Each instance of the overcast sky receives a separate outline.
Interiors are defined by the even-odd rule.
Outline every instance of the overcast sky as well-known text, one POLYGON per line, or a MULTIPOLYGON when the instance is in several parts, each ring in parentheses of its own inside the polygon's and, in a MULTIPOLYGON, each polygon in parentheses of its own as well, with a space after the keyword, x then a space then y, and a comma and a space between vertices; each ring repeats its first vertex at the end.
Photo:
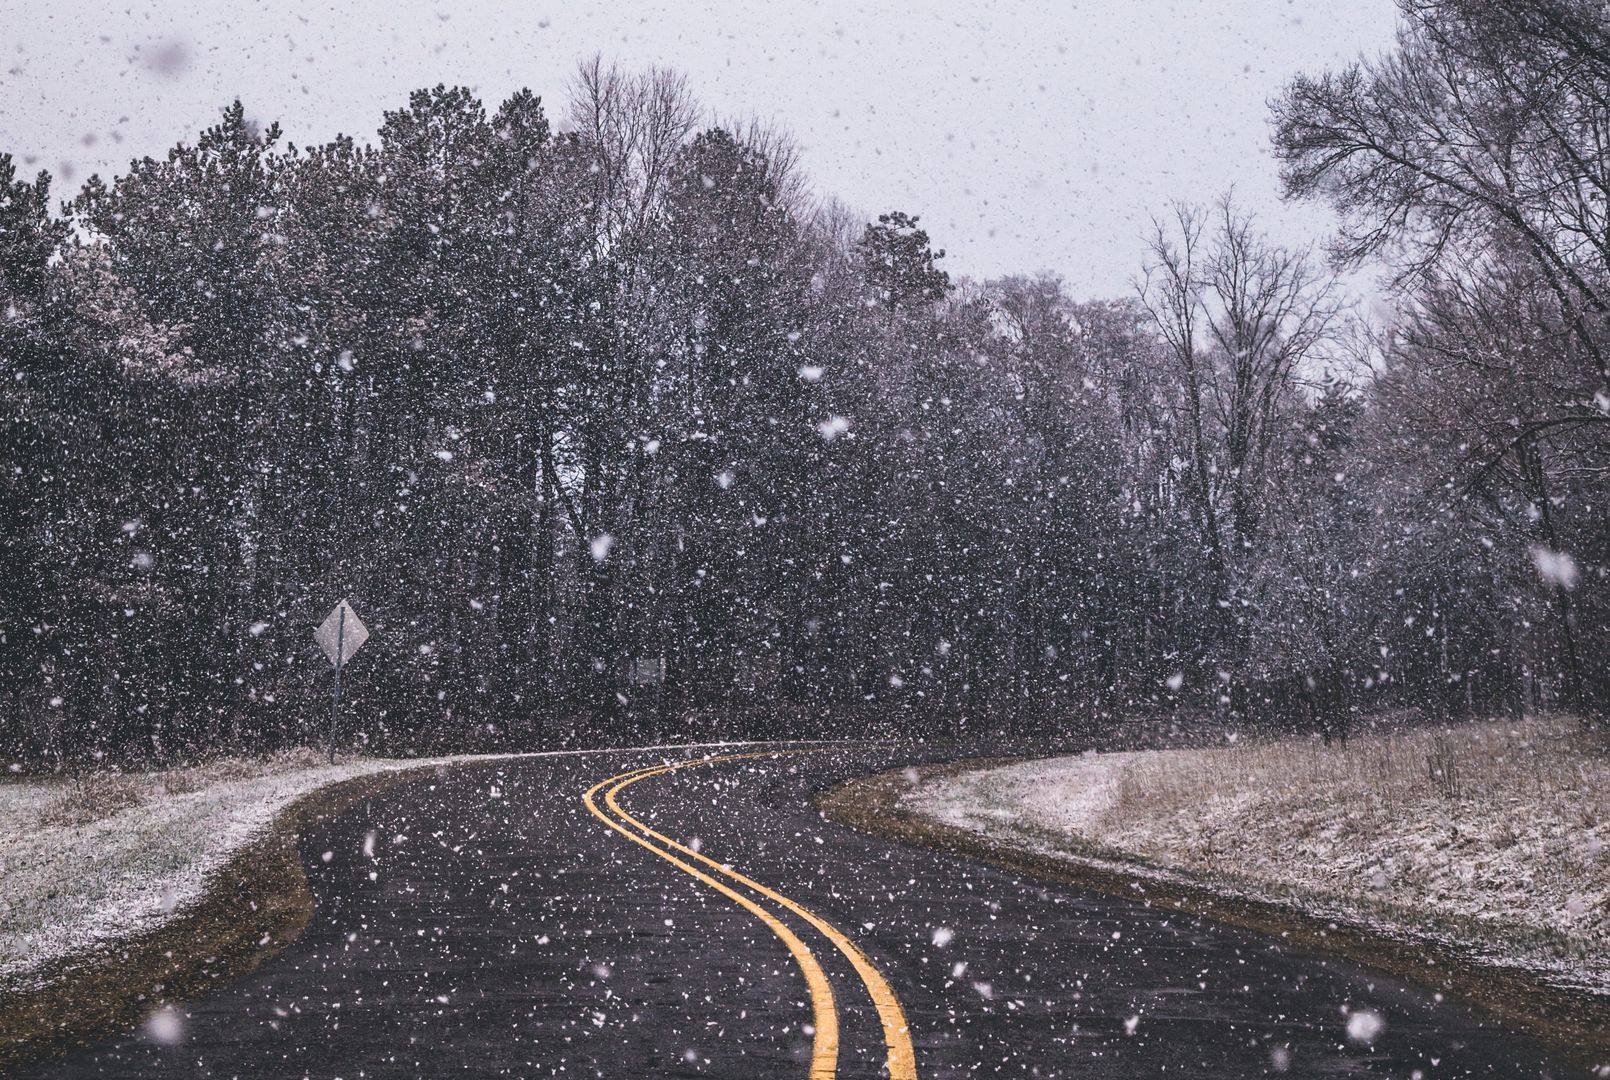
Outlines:
POLYGON ((208 123, 236 95, 258 120, 280 119, 291 142, 316 143, 343 132, 367 138, 413 88, 443 82, 473 86, 490 108, 521 85, 542 94, 557 115, 576 61, 594 53, 627 66, 670 65, 684 72, 713 116, 774 118, 797 135, 814 186, 869 214, 894 207, 921 215, 953 272, 979 277, 1046 269, 1062 274, 1081 296, 1124 294, 1140 260, 1147 216, 1175 198, 1208 199, 1231 184, 1287 243, 1318 240, 1329 226, 1324 210, 1281 206, 1269 147, 1266 102, 1292 73, 1336 65, 1389 46, 1395 18, 1391 0, 1065 0, 1043 3, 734 3, 723 0, 573 1, 516 0, 132 3, 115 9, 97 0, 22 0, 0 39, 0 148, 75 188, 90 172, 120 173, 131 157, 159 154, 208 123))

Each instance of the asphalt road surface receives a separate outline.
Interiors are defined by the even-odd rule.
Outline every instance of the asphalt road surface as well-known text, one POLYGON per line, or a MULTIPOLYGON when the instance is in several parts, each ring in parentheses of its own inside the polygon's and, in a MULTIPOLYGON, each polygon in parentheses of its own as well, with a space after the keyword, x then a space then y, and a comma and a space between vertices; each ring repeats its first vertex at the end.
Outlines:
POLYGON ((843 748, 655 768, 690 755, 640 752, 535 759, 449 771, 386 792, 303 836, 301 849, 317 905, 305 935, 255 971, 147 1027, 23 1073, 23 1077, 414 1078, 485 1077, 1073 1077, 1536 1077, 1580 1074, 1424 990, 1344 962, 1284 948, 1278 940, 1107 897, 1039 884, 967 861, 888 844, 823 821, 810 797, 837 780, 914 761, 910 751, 843 748))

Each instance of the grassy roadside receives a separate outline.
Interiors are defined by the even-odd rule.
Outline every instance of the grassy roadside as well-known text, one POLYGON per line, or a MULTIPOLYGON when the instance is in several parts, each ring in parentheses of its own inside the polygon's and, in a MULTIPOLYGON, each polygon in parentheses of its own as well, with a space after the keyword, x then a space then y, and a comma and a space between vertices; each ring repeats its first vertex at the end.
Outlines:
POLYGON ((1610 1061, 1610 996, 1562 989, 1522 970, 1483 964, 1437 940, 1387 933, 1383 928, 1314 916, 1286 904, 1234 895, 1185 875, 1166 873, 1142 859, 1095 845, 1079 852, 1061 837, 1062 852, 1053 855, 1030 845, 936 821, 901 804, 914 786, 1010 763, 998 760, 961 762, 892 771, 847 782, 819 796, 819 806, 828 819, 869 834, 981 862, 1050 883, 1083 888, 1275 936, 1296 949, 1332 954, 1432 988, 1468 1005, 1507 1028, 1536 1038, 1592 1068, 1610 1061))
POLYGON ((323 787, 289 804, 265 833, 237 851, 211 876, 200 899, 154 929, 53 962, 37 972, 29 988, 0 990, 0 1072, 118 1031, 132 1029, 162 1004, 192 999, 218 984, 250 970, 297 938, 312 916, 312 899, 297 847, 297 834, 390 787, 436 771, 437 764, 354 777, 323 787))

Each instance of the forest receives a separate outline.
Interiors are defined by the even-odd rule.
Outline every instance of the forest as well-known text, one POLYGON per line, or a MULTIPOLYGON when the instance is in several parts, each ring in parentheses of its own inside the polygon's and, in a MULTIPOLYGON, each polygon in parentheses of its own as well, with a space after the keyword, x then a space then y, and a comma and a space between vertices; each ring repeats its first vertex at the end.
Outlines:
POLYGON ((318 742, 328 721, 331 668, 310 635, 339 599, 349 598, 374 635, 345 673, 344 744, 398 753, 856 734, 915 738, 1117 732, 1133 721, 1180 718, 1341 736, 1383 710, 1440 718, 1557 708, 1602 723, 1610 698, 1610 14, 1589 0, 1403 0, 1396 49, 1334 70, 1294 75, 1270 111, 1285 197, 1333 207, 1339 231, 1302 250, 1272 242, 1232 195, 1210 193, 1158 209, 1127 296, 1080 300, 1049 273, 976 281, 951 274, 917 207, 861 215, 814 188, 786 131, 756 123, 715 125, 677 73, 582 63, 558 107, 522 90, 493 107, 462 86, 420 90, 381 119, 377 136, 302 147, 234 101, 200 136, 67 193, 0 153, 0 744, 14 770, 184 759, 318 742), (1382 301, 1365 309, 1338 282, 1363 267, 1379 279, 1382 301))

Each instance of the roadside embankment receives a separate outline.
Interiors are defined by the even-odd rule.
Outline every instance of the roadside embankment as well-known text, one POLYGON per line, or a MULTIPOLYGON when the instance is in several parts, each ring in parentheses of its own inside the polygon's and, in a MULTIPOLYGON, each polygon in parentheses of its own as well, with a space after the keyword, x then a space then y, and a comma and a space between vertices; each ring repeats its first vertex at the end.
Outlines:
POLYGON ((446 762, 354 759, 330 766, 309 751, 262 760, 228 759, 189 769, 133 774, 100 773, 69 781, 0 782, 0 1029, 0 1066, 32 1058, 105 1031, 136 1026, 164 1002, 184 1000, 255 965, 301 933, 311 912, 311 898, 295 842, 299 831, 399 781, 446 762))
POLYGON ((1212 748, 1084 755, 1018 762, 975 762, 897 772, 854 782, 823 797, 824 811, 846 824, 1048 878, 1120 894, 1280 935, 1302 946, 1336 952, 1459 995, 1513 1025, 1610 1062, 1610 744, 1567 717, 1373 734, 1336 747, 1295 739, 1212 748))

